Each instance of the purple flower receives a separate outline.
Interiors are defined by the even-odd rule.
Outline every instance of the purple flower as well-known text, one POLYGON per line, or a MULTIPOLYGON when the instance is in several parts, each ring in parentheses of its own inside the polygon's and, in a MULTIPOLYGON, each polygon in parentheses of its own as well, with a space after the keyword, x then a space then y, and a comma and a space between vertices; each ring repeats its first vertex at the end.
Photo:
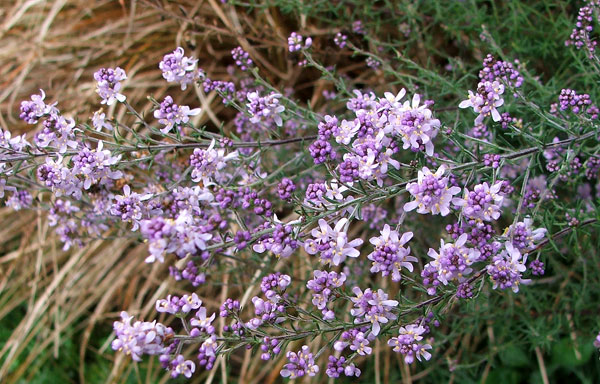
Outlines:
POLYGON ((504 196, 502 192, 503 181, 498 181, 490 187, 486 182, 476 185, 471 192, 465 187, 463 199, 457 199, 455 204, 462 207, 462 212, 464 216, 477 222, 497 220, 501 214, 501 209, 504 196))
POLYGON ((100 110, 96 111, 93 116, 92 119, 92 124, 96 131, 102 131, 104 127, 107 131, 112 131, 114 128, 111 123, 106 120, 106 115, 101 108, 100 110))
POLYGON ((139 227, 140 221, 145 211, 144 206, 142 202, 149 199, 153 196, 150 194, 141 195, 132 191, 128 184, 123 187, 123 195, 119 195, 115 196, 115 203, 110 208, 110 214, 116 216, 120 217, 122 221, 133 223, 132 231, 136 231, 139 227))
POLYGON ((475 125, 480 125, 486 117, 491 116, 495 122, 501 121, 501 115, 496 109, 504 104, 504 100, 501 96, 504 92, 504 85, 496 81, 483 81, 478 84, 477 93, 474 93, 469 90, 468 98, 459 104, 459 108, 465 108, 472 107, 473 109, 478 115, 475 120, 475 125))
POLYGON ((319 219, 319 228, 312 229, 311 234, 314 239, 305 242, 305 250, 310 254, 314 254, 320 251, 320 261, 325 264, 332 264, 336 266, 345 261, 346 257, 350 257, 357 258, 361 253, 355 248, 363 244, 363 239, 355 239, 349 242, 346 231, 349 224, 348 219, 343 218, 338 221, 333 229, 329 225, 324 219, 319 219))
POLYGON ((399 329, 399 337, 393 337, 388 341, 388 345, 392 347, 395 352, 399 352, 405 356, 404 359, 407 364, 413 364, 415 356, 420 362, 423 357, 426 361, 431 358, 431 354, 427 351, 433 347, 429 344, 425 344, 421 343, 422 337, 426 330, 423 326, 411 324, 399 329))
POLYGON ((547 232, 546 228, 541 228, 533 229, 533 220, 527 216, 522 222, 518 222, 506 228, 503 236, 508 238, 517 249, 521 251, 530 251, 536 248, 536 243, 544 238, 547 232))
POLYGON ((335 318, 334 313, 327 306, 331 295, 334 289, 341 287, 344 283, 346 279, 346 275, 343 273, 331 272, 315 270, 313 279, 307 282, 307 288, 313 292, 312 302, 322 313, 325 320, 331 320, 335 318))
POLYGON ((250 122, 256 124, 264 121, 267 124, 273 121, 277 126, 281 127, 283 123, 281 116, 281 114, 286 108, 280 104, 281 93, 272 92, 265 96, 261 96, 257 91, 247 93, 248 104, 246 104, 250 115, 250 122))
POLYGON ((399 305, 397 300, 388 300, 388 296, 383 290, 373 291, 368 287, 364 292, 358 287, 353 287, 352 292, 357 296, 350 299, 354 303, 354 307, 350 312, 355 318, 354 323, 357 324, 366 321, 372 323, 371 334, 375 336, 379 334, 381 328, 380 324, 386 324, 389 320, 393 320, 398 317, 390 311, 399 305))
POLYGON ((247 71, 249 69, 253 66, 253 62, 248 53, 238 46, 231 51, 231 53, 236 65, 243 71, 247 71))
POLYGON ((25 190, 15 190, 13 194, 7 199, 5 203, 7 207, 9 207, 17 211, 31 207, 33 202, 33 197, 29 191, 25 190))
POLYGON ((150 355, 159 355, 164 353, 167 349, 165 345, 165 340, 171 339, 174 335, 173 330, 156 321, 150 322, 135 321, 132 325, 131 322, 134 316, 130 316, 124 310, 121 314, 121 321, 115 321, 113 327, 116 334, 116 339, 112 341, 111 345, 113 350, 119 351, 131 356, 134 361, 141 361, 141 355, 145 354, 150 355))
POLYGON ((315 364, 313 356, 308 347, 305 345, 297 352, 287 351, 286 356, 288 362, 280 372, 281 376, 293 379, 307 375, 310 376, 315 376, 319 371, 319 367, 315 364))
POLYGON ((491 264, 487 266, 487 272, 493 283, 493 289, 499 288, 502 290, 510 288, 516 293, 518 292, 521 284, 527 284, 532 280, 526 279, 522 279, 522 273, 526 271, 526 267, 527 253, 522 256, 517 248, 513 247, 512 243, 506 241, 505 248, 498 255, 494 256, 491 264))
POLYGON ((103 150, 103 141, 99 141, 97 147, 96 151, 92 151, 86 146, 72 158, 73 164, 73 171, 84 178, 83 187, 87 190, 94 184, 104 185, 113 180, 121 178, 124 174, 120 171, 111 169, 120 161, 122 155, 112 156, 110 150, 103 150))
POLYGON ((191 109, 187 106, 175 105, 171 96, 166 96, 164 100, 160 105, 160 108, 154 111, 154 117, 158 119, 161 124, 166 126, 160 130, 165 134, 171 131, 174 126, 185 124, 189 121, 189 117, 198 115, 202 110, 199 108, 191 109))
POLYGON ((434 174, 426 166, 418 172, 418 182, 408 183, 406 187, 407 191, 416 199, 405 204, 404 211, 411 211, 416 208, 418 213, 425 214, 430 213, 434 215, 439 214, 446 217, 450 212, 450 202, 456 203, 458 199, 452 197, 460 192, 460 188, 455 186, 449 187, 449 177, 442 177, 445 172, 446 168, 443 164, 434 174))
POLYGON ((216 351, 219 346, 216 340, 216 335, 213 335, 205 340, 199 349, 199 353, 197 357, 200 365, 205 367, 205 369, 210 370, 213 366, 216 359, 216 351))
POLYGON ((308 37, 306 39, 301 35, 293 31, 288 38, 288 46, 289 52, 294 52, 309 48, 312 44, 312 38, 308 37))
POLYGON ((347 36, 341 33, 342 32, 337 32, 334 38, 334 43, 340 48, 345 48, 347 44, 347 36))
POLYGON ((432 156, 434 152, 434 146, 432 141, 437 135, 441 124, 439 120, 434 118, 428 104, 419 105, 421 100, 418 94, 413 95, 412 102, 406 100, 403 105, 400 102, 406 92, 403 88, 395 97, 389 91, 385 95, 385 99, 392 109, 390 111, 388 121, 393 134, 398 136, 403 140, 403 149, 410 149, 414 151, 421 151, 424 145, 425 152, 428 156, 432 156))
POLYGON ((119 92, 122 86, 120 82, 127 79, 125 71, 119 67, 115 68, 103 68, 94 73, 94 78, 97 83, 96 91, 102 99, 102 104, 112 105, 115 101, 124 102, 127 98, 119 92))
POLYGON ((226 150, 221 148, 215 149, 216 141, 213 139, 210 145, 207 149, 195 148, 192 155, 190 157, 190 164, 193 168, 191 175, 192 181, 198 182, 202 180, 205 184, 214 179, 218 181, 223 180, 225 175, 220 172, 227 164, 226 163, 231 160, 237 159, 238 155, 236 151, 230 153, 226 155, 226 150))
POLYGON ((171 375, 173 378, 177 377, 182 373, 186 378, 190 378, 195 371, 195 364, 190 360, 185 360, 183 355, 178 355, 171 363, 172 368, 171 371, 171 375))
POLYGON ((179 47, 174 51, 164 56, 162 61, 158 64, 162 72, 163 78, 169 82, 175 82, 180 84, 182 91, 186 89, 188 84, 191 84, 204 75, 196 68, 197 60, 189 57, 185 57, 183 48, 179 47))
POLYGON ((40 88, 40 95, 31 95, 31 101, 22 101, 20 108, 20 113, 19 117, 27 123, 29 124, 33 124, 37 123, 39 118, 45 115, 53 113, 58 115, 58 111, 55 107, 56 103, 50 104, 52 105, 47 105, 44 101, 46 95, 44 91, 40 88))
POLYGON ((356 368, 353 363, 347 363, 346 359, 343 355, 339 359, 332 355, 328 359, 328 363, 326 373, 328 377, 335 378, 339 378, 342 373, 346 376, 354 376, 359 377, 361 373, 360 369, 356 368))
POLYGON ((286 177, 281 180, 277 187, 278 193, 279 198, 283 200, 289 200, 292 196, 293 192, 295 191, 296 187, 291 179, 290 179, 286 177))
POLYGON ((71 118, 64 118, 61 114, 51 113, 47 119, 43 123, 43 129, 35 135, 34 140, 35 144, 39 147, 44 148, 51 146, 57 148, 58 152, 62 154, 66 152, 68 148, 77 148, 78 144, 75 140, 75 121, 71 118))
POLYGON ((473 271, 470 267, 480 257, 480 251, 478 250, 465 247, 468 236, 465 232, 458 238, 455 243, 445 243, 442 238, 439 253, 433 249, 429 248, 428 256, 434 259, 425 266, 425 270, 434 269, 437 273, 437 279, 445 285, 452 280, 461 283, 465 280, 465 276, 469 275, 473 271))
POLYGON ((416 262, 419 260, 415 257, 410 255, 410 247, 405 248, 403 247, 413 236, 413 232, 408 232, 399 237, 399 233, 395 230, 392 231, 389 225, 385 224, 380 236, 371 238, 369 242, 375 246, 374 251, 366 257, 373 262, 370 271, 373 273, 382 272, 382 276, 392 275, 392 281, 396 282, 401 280, 400 268, 405 268, 412 272, 413 268, 412 262, 416 262))

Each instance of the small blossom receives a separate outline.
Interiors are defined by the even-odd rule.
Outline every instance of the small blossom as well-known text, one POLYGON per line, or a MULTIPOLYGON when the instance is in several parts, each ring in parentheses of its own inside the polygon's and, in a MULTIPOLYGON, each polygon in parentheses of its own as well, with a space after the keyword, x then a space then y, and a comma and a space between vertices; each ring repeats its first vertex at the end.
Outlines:
POLYGON ((281 376, 293 379, 307 375, 310 376, 315 376, 319 371, 319 367, 315 364, 313 356, 308 347, 309 346, 303 345, 300 351, 296 352, 288 351, 286 355, 288 362, 280 372, 281 376))
POLYGON ((124 102, 127 98, 119 92, 122 86, 121 81, 126 80, 127 78, 125 71, 119 67, 115 68, 103 68, 94 73, 94 78, 97 82, 97 86, 96 91, 102 99, 102 104, 112 105, 115 101, 124 102))
POLYGON ((430 213, 435 215, 440 214, 444 217, 450 213, 450 202, 456 203, 457 199, 452 197, 460 192, 460 188, 454 186, 449 187, 449 177, 442 177, 445 172, 446 168, 443 164, 434 174, 426 166, 418 172, 418 182, 407 183, 406 190, 416 199, 404 205, 404 211, 410 211, 416 208, 418 213, 425 214, 430 213))
POLYGON ((375 247, 374 251, 366 257, 373 262, 370 272, 374 273, 381 272, 383 276, 392 275, 392 281, 401 281, 401 276, 400 272, 401 268, 405 268, 412 272, 413 268, 412 262, 418 262, 417 258, 410 255, 410 247, 404 248, 404 246, 413 236, 412 232, 404 233, 400 238, 398 232, 394 230, 392 231, 389 225, 385 224, 380 236, 371 238, 370 241, 375 247))

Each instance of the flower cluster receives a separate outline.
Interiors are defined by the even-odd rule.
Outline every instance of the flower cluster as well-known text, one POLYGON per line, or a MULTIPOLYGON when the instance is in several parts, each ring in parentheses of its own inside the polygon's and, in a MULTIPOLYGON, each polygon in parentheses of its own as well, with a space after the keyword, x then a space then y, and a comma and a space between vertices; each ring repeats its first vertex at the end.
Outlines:
POLYGON ((504 248, 498 255, 494 256, 491 264, 487 266, 487 272, 493 283, 493 289, 499 288, 502 290, 510 288, 516 293, 518 292, 521 284, 528 284, 531 280, 522 278, 522 274, 526 271, 526 266, 527 254, 522 255, 517 248, 513 247, 512 243, 509 242, 505 243, 504 248))
POLYGON ((250 122, 255 124, 263 122, 268 127, 275 123, 277 127, 282 127, 283 121, 281 115, 285 110, 285 107, 280 102, 281 94, 274 92, 262 97, 258 92, 250 92, 247 96, 248 101, 247 106, 250 117, 250 122))
POLYGON ((424 284, 433 286, 428 291, 430 295, 435 293, 435 288, 440 282, 445 285, 451 282, 462 283, 472 271, 471 265, 478 260, 481 251, 465 246, 468 238, 467 234, 463 234, 453 243, 445 243, 442 238, 439 252, 430 248, 428 254, 433 260, 426 264, 421 275, 424 277, 424 284))
POLYGON ((347 257, 355 258, 359 256, 360 252, 355 248, 363 244, 363 239, 356 239, 348 241, 347 229, 349 222, 347 218, 341 218, 336 224, 333 229, 323 218, 318 221, 319 227, 311 230, 312 239, 307 240, 304 244, 306 252, 312 255, 318 253, 320 254, 320 261, 325 264, 330 264, 335 266, 339 265, 345 261, 347 257))
POLYGON ((483 81, 478 84, 476 92, 469 90, 467 99, 463 101, 459 104, 459 108, 473 108, 474 112, 478 114, 474 121, 475 126, 483 123, 484 119, 491 116, 494 122, 501 122, 501 116, 497 109, 503 105, 505 100, 501 97, 504 92, 504 85, 496 81, 483 81))
POLYGON ((286 353, 286 357, 289 361, 280 372, 281 376, 293 379, 307 375, 310 376, 315 376, 319 371, 319 367, 315 364, 313 355, 307 345, 303 345, 300 351, 296 352, 289 351, 286 353))
POLYGON ((455 186, 449 186, 450 182, 448 177, 443 177, 447 167, 441 165, 434 174, 426 166, 418 172, 418 178, 416 182, 408 183, 406 189, 414 199, 403 206, 404 210, 408 212, 417 209, 417 213, 424 214, 430 213, 434 215, 440 214, 444 217, 450 213, 450 203, 458 204, 460 199, 452 197, 460 192, 460 188, 455 186))
POLYGON ((400 327, 398 337, 393 337, 388 341, 388 345, 392 347, 394 351, 404 355, 404 361, 408 364, 413 364, 415 356, 420 362, 423 357, 427 361, 431 358, 431 354, 428 350, 432 349, 432 345, 422 342, 424 333, 426 333, 426 329, 420 325, 410 324, 404 327, 400 327))
POLYGON ((165 134, 171 131, 176 126, 188 123, 189 117, 197 115, 201 112, 200 108, 191 109, 187 106, 183 105, 183 106, 175 104, 171 96, 166 96, 164 100, 160 105, 159 109, 154 111, 154 116, 160 123, 166 126, 160 130, 165 134))
POLYGON ((103 68, 94 73, 94 78, 97 83, 96 91, 102 99, 102 104, 111 105, 115 103, 115 101, 122 102, 126 101, 126 96, 120 93, 119 92, 122 86, 121 82, 127 79, 125 71, 119 67, 113 68, 103 68))
POLYGON ((165 343, 174 336, 173 329, 155 321, 151 322, 146 322, 136 321, 132 324, 133 317, 123 311, 121 314, 121 321, 114 321, 114 328, 116 336, 111 345, 113 350, 122 351, 136 361, 141 361, 141 356, 145 354, 148 355, 160 355, 164 353, 168 350, 165 343))
POLYGON ((581 7, 578 12, 577 21, 569 37, 565 42, 565 46, 573 45, 578 50, 586 47, 590 59, 595 53, 595 49, 598 43, 590 37, 593 30, 594 12, 598 7, 598 1, 593 0, 588 2, 585 6, 581 7))
POLYGON ((400 268, 405 268, 411 272, 413 271, 413 265, 410 263, 419 261, 416 257, 410 255, 410 247, 405 248, 404 246, 413 236, 412 232, 405 233, 400 237, 398 232, 394 230, 392 231, 389 225, 385 224, 380 236, 371 238, 369 242, 375 246, 374 251, 366 257, 372 261, 371 273, 376 273, 381 272, 383 277, 391 274, 392 280, 396 282, 401 280, 400 268))
POLYGON ((378 335, 381 329, 381 324, 386 324, 390 320, 394 320, 398 317, 390 311, 398 306, 398 301, 388 299, 388 294, 380 289, 374 292, 371 288, 367 288, 364 292, 358 287, 353 287, 352 292, 356 295, 351 299, 355 306, 351 311, 351 315, 355 317, 354 322, 357 324, 366 322, 371 324, 371 330, 370 334, 374 336, 378 335))
POLYGON ((166 81, 171 82, 179 83, 182 90, 185 90, 189 84, 193 84, 197 80, 202 77, 202 73, 197 68, 197 59, 192 59, 194 58, 184 56, 184 52, 183 48, 179 47, 171 53, 165 55, 159 65, 163 77, 166 81))
POLYGON ((305 49, 309 48, 312 44, 312 38, 308 37, 306 39, 301 35, 293 31, 288 38, 288 48, 289 52, 296 52, 302 50, 300 49, 305 49))
POLYGON ((326 320, 331 320, 335 318, 335 315, 333 311, 327 307, 331 296, 336 288, 342 287, 346 279, 346 275, 343 273, 331 272, 315 270, 313 279, 307 282, 307 288, 313 292, 312 304, 318 309, 322 311, 323 319, 326 320))

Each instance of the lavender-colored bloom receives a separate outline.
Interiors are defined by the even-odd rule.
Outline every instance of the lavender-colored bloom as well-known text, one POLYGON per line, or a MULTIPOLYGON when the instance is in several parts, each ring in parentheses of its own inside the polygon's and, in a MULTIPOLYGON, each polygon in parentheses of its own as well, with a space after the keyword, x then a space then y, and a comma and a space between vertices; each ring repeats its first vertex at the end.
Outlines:
POLYGON ((471 192, 466 188, 462 199, 458 199, 455 204, 462 207, 462 212, 465 217, 478 221, 490 221, 497 220, 501 214, 501 209, 504 197, 502 191, 503 181, 498 181, 490 187, 486 182, 476 185, 471 192))
POLYGON ((313 279, 307 282, 307 288, 313 292, 312 302, 322 313, 325 320, 331 320, 335 318, 334 313, 327 306, 330 296, 334 289, 341 287, 344 283, 346 279, 346 275, 344 273, 340 273, 315 270, 313 279))
POLYGON ((198 182, 202 180, 207 183, 214 179, 218 181, 222 180, 224 176, 220 171, 226 166, 228 161, 238 158, 238 153, 235 151, 227 154, 224 148, 215 149, 216 141, 213 139, 210 145, 207 149, 195 148, 192 155, 190 157, 190 165, 194 168, 191 173, 192 181, 198 182))
POLYGON ((379 334, 381 328, 381 324, 385 324, 390 320, 394 320, 398 317, 390 311, 397 306, 399 301, 388 299, 388 295, 382 290, 374 291, 368 288, 363 292, 359 287, 355 287, 351 290, 356 296, 350 300, 354 303, 354 307, 350 312, 355 318, 354 323, 357 324, 366 321, 372 323, 371 334, 375 336, 379 334))
POLYGON ((216 340, 216 335, 213 335, 205 340, 199 349, 199 353, 197 357, 200 365, 205 367, 205 369, 210 370, 213 366, 216 359, 216 351, 219 346, 216 340))
POLYGON ((416 262, 419 260, 415 257, 410 255, 410 247, 405 248, 404 246, 413 236, 413 232, 408 232, 399 237, 399 233, 395 230, 392 231, 389 225, 385 224, 380 236, 371 238, 369 242, 375 246, 374 251, 366 257, 373 262, 370 271, 374 273, 382 272, 382 276, 392 275, 392 281, 396 282, 401 280, 400 268, 405 268, 412 272, 413 268, 412 262, 416 262))
POLYGON ((339 378, 341 374, 343 374, 350 377, 353 376, 359 377, 361 373, 360 369, 356 368, 353 363, 346 364, 346 359, 343 355, 339 359, 332 355, 328 359, 328 363, 326 373, 328 377, 335 378, 339 378))
POLYGON ((541 228, 533 229, 533 220, 527 216, 522 222, 518 222, 506 228, 503 236, 507 237, 518 250, 523 251, 530 251, 536 248, 536 242, 538 242, 544 238, 547 232, 546 228, 541 228))
POLYGON ((503 251, 494 257, 491 264, 487 266, 487 272, 493 283, 493 289, 499 288, 502 290, 510 288, 516 293, 518 292, 521 284, 527 284, 532 280, 526 279, 522 279, 522 273, 526 271, 527 254, 522 255, 517 248, 513 247, 512 243, 506 242, 503 251))
POLYGON ((289 200, 292 196, 292 195, 296 188, 292 180, 286 177, 282 179, 277 188, 278 190, 278 195, 280 199, 285 200, 289 200))
POLYGON ((78 144, 75 140, 75 121, 71 118, 64 118, 61 114, 51 113, 47 119, 43 123, 43 129, 35 135, 34 140, 35 144, 39 147, 44 148, 51 146, 57 148, 58 152, 62 154, 66 152, 68 148, 77 148, 78 144))
POLYGON ((101 104, 112 105, 115 101, 124 102, 127 98, 119 92, 122 86, 121 81, 126 80, 127 78, 125 71, 119 67, 115 68, 103 68, 94 73, 94 78, 97 83, 96 91, 102 99, 101 104))
POLYGON ((433 260, 426 265, 424 269, 428 270, 432 269, 437 272, 437 279, 445 285, 451 281, 455 281, 461 283, 466 280, 464 278, 472 272, 471 266, 480 257, 480 251, 478 250, 465 247, 468 236, 465 232, 458 238, 455 243, 445 243, 442 238, 439 253, 435 250, 430 248, 428 254, 433 260))
POLYGON ((449 177, 442 177, 445 172, 446 168, 443 164, 434 174, 426 166, 418 172, 418 182, 408 183, 406 187, 407 191, 416 199, 405 204, 404 211, 411 211, 416 208, 418 213, 425 214, 430 213, 434 215, 439 214, 446 217, 450 212, 450 202, 455 203, 459 200, 452 197, 460 192, 460 188, 455 186, 449 186, 449 177))
POLYGON ((344 120, 334 129, 333 135, 337 143, 345 145, 348 145, 354 137, 358 131, 360 127, 360 120, 356 119, 351 121, 344 120))
POLYGON ((281 93, 272 92, 265 96, 261 96, 257 91, 253 92, 249 92, 247 96, 248 102, 247 104, 248 112, 251 116, 250 121, 256 124, 262 122, 268 123, 272 120, 279 127, 283 125, 283 121, 281 115, 286 108, 280 104, 281 93))
POLYGON ((385 93, 387 103, 392 107, 388 118, 389 126, 393 134, 399 136, 403 142, 403 148, 418 151, 422 150, 423 146, 428 156, 432 156, 434 152, 434 146, 432 140, 437 136, 441 122, 437 119, 433 118, 433 114, 427 104, 419 105, 421 99, 419 94, 413 95, 412 101, 406 101, 401 106, 400 103, 406 92, 403 88, 393 99, 391 93, 385 93))
POLYGON ((128 184, 123 187, 123 195, 119 195, 115 196, 115 203, 110 208, 110 214, 116 216, 120 217, 123 222, 131 222, 133 225, 132 231, 136 231, 139 227, 140 221, 144 213, 144 206, 142 202, 152 198, 151 194, 142 195, 132 191, 128 184))
POLYGON ((593 343, 594 347, 599 348, 600 348, 600 331, 599 333, 596 337, 593 343))
POLYGON ((33 197, 29 191, 23 190, 16 190, 5 202, 6 206, 18 211, 22 209, 31 208, 33 201, 33 197))
POLYGON ((248 69, 252 68, 253 64, 253 62, 248 53, 238 46, 231 51, 231 53, 236 65, 243 71, 247 71, 248 69))
MULTIPOLYGON (((489 54, 483 59, 483 67, 479 74, 479 79, 491 82, 497 81, 518 89, 522 84, 524 79, 523 78, 512 63, 495 59, 493 55, 489 54)), ((515 64, 519 66, 519 61, 515 59, 515 64)))
POLYGON ((175 378, 182 374, 187 378, 190 378, 195 371, 195 363, 190 360, 185 360, 184 355, 178 355, 171 363, 171 377, 175 378))
POLYGON ((271 234, 267 234, 261 237, 253 246, 253 250, 258 253, 264 253, 265 251, 269 251, 279 258, 287 258, 301 245, 301 241, 297 240, 293 225, 296 222, 282 223, 275 215, 274 224, 265 226, 274 228, 274 230, 271 234))
POLYGON ((340 48, 345 48, 347 44, 347 37, 346 35, 341 33, 342 32, 337 32, 334 38, 334 43, 340 48))
POLYGON ((196 67, 197 61, 199 60, 184 56, 184 52, 183 48, 179 47, 174 51, 164 56, 162 61, 158 64, 162 72, 163 78, 169 82, 175 82, 180 84, 182 91, 186 89, 188 85, 193 83, 203 75, 196 67))
MULTIPOLYGON (((191 326, 199 329, 204 332, 208 334, 212 334, 216 331, 213 325, 212 327, 212 323, 217 315, 214 312, 209 318, 207 315, 207 309, 204 307, 200 307, 195 316, 191 319, 190 324, 191 326)), ((193 308, 194 309, 198 309, 199 305, 193 308)))
POLYGON ((122 155, 112 156, 109 150, 103 149, 103 141, 99 141, 97 147, 96 151, 92 151, 87 147, 85 147, 75 155, 72 159, 74 166, 73 171, 84 178, 83 187, 87 190, 94 184, 105 185, 111 180, 119 179, 123 176, 122 172, 111 168, 120 161, 122 155))
POLYGON ((365 334, 366 328, 355 329, 356 328, 345 331, 340 335, 340 339, 334 343, 334 349, 339 352, 342 352, 345 348, 349 347, 353 351, 357 353, 362 356, 370 355, 372 353, 372 349, 369 345, 371 341, 375 340, 375 335, 371 333, 367 335, 365 334), (365 330, 365 332, 361 331, 361 329, 365 330))
POLYGON ((154 117, 158 119, 161 124, 166 126, 160 130, 165 134, 171 131, 173 127, 180 125, 185 124, 189 121, 189 117, 198 115, 202 110, 199 108, 190 109, 188 106, 175 104, 171 96, 166 96, 164 100, 160 105, 160 108, 154 111, 154 117))
POLYGON ((459 104, 459 108, 465 108, 472 107, 473 109, 478 115, 475 120, 475 125, 480 125, 486 117, 491 116, 495 122, 501 121, 501 116, 497 109, 505 103, 501 95, 504 93, 504 85, 496 81, 492 82, 488 81, 483 81, 478 84, 477 92, 475 93, 469 90, 468 98, 459 104))
POLYGON ((536 276, 541 276, 545 274, 544 263, 540 260, 532 260, 529 265, 529 269, 530 269, 532 274, 536 276))
POLYGON ((37 172, 37 177, 46 187, 51 188, 52 192, 58 197, 65 195, 67 196, 72 195, 78 199, 81 195, 81 189, 82 185, 81 181, 77 178, 72 170, 66 167, 63 163, 64 158, 61 156, 57 156, 55 160, 47 156, 45 163, 39 166, 37 172))
POLYGON ((286 356, 288 362, 280 372, 281 376, 293 379, 307 375, 310 376, 315 376, 319 371, 319 367, 315 364, 313 355, 309 350, 308 346, 304 345, 299 352, 287 351, 286 356))
POLYGON ((413 364, 415 356, 420 362, 423 357, 427 361, 431 358, 431 354, 427 351, 433 347, 429 344, 420 343, 423 339, 422 335, 426 332, 424 326, 411 324, 399 329, 399 336, 391 338, 388 342, 388 345, 392 347, 395 352, 399 352, 405 356, 404 359, 407 364, 413 364))
POLYGON ((55 107, 56 103, 50 104, 52 105, 47 105, 44 101, 46 95, 44 91, 40 88, 40 95, 31 95, 31 101, 22 101, 20 108, 20 113, 19 117, 27 123, 29 124, 33 124, 37 123, 39 118, 43 116, 51 113, 58 114, 58 111, 55 107))
POLYGON ((281 350, 281 345, 279 341, 275 339, 268 337, 264 337, 260 348, 262 352, 261 357, 262 360, 268 360, 275 356, 279 354, 281 350))
POLYGON ((92 119, 92 124, 96 131, 101 131, 104 129, 109 130, 107 131, 112 131, 114 128, 111 123, 106 120, 106 115, 101 108, 100 110, 96 111, 93 116, 92 119))
POLYGON ((565 42, 565 46, 573 45, 578 50, 585 47, 587 49, 588 55, 591 59, 594 55, 596 46, 597 46, 597 42, 590 37, 593 30, 594 12, 597 5, 596 1, 591 1, 579 9, 576 23, 569 38, 565 42))
POLYGON ((281 295, 289 285, 291 282, 291 276, 283 274, 278 272, 267 275, 263 278, 261 282, 261 290, 265 295, 266 298, 275 303, 279 302, 281 298, 281 295))
POLYGON ((141 355, 145 354, 150 355, 159 355, 166 352, 165 340, 171 339, 174 335, 173 330, 156 321, 150 322, 135 321, 132 325, 131 322, 134 316, 129 316, 127 312, 121 312, 121 321, 115 321, 113 327, 116 334, 116 338, 111 345, 114 350, 121 351, 130 356, 136 361, 141 361, 141 355))
POLYGON ((301 35, 293 31, 288 38, 288 46, 289 52, 295 52, 300 50, 309 48, 312 44, 312 38, 308 37, 306 39, 301 35))
POLYGON ((346 231, 347 229, 348 219, 343 218, 338 221, 333 229, 327 223, 324 219, 319 219, 319 228, 312 229, 311 234, 314 239, 305 242, 305 250, 310 254, 314 254, 320 251, 320 261, 326 264, 332 264, 336 266, 345 261, 346 257, 358 257, 361 253, 355 248, 363 244, 363 239, 355 239, 349 242, 346 231))

